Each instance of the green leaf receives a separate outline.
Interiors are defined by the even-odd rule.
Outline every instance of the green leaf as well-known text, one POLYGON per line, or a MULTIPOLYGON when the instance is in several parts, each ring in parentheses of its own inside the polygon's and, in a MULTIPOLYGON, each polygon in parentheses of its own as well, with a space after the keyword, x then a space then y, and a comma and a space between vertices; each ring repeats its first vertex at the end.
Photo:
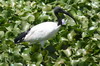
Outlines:
POLYGON ((4 35, 4 31, 0 31, 0 37, 1 39, 4 35))
POLYGON ((23 64, 21 63, 13 63, 15 64, 11 64, 11 66, 23 66, 23 64))
POLYGON ((65 50, 63 50, 64 54, 68 57, 71 56, 72 52, 70 47, 65 50))
POLYGON ((76 34, 73 29, 68 35, 69 36, 67 36, 70 41, 71 41, 75 38, 74 37, 76 34))

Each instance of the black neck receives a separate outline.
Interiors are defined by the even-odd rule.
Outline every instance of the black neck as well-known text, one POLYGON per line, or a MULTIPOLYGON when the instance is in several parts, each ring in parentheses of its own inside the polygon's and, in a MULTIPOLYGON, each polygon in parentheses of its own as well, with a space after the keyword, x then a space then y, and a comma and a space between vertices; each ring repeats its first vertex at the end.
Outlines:
POLYGON ((62 18, 59 18, 61 17, 57 14, 59 13, 55 13, 56 16, 58 21, 58 26, 61 25, 62 25, 62 18))
POLYGON ((60 18, 58 19, 57 17, 58 21, 58 26, 61 25, 62 25, 62 19, 60 18))

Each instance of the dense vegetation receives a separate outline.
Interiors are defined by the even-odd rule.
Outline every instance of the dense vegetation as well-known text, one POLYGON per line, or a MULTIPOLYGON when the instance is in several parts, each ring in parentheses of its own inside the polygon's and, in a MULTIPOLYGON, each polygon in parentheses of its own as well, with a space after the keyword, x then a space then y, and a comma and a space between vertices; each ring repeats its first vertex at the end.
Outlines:
POLYGON ((53 66, 77 66, 100 66, 100 0, 0 0, 0 66, 17 66, 30 65, 28 66, 34 65, 53 66), (56 18, 53 13, 53 8, 57 6, 59 6, 61 7, 72 14, 75 18, 77 22, 77 24, 70 18, 67 15, 66 18, 65 17, 67 23, 65 27, 64 25, 60 30, 56 36, 46 42, 44 49, 41 49, 41 45, 39 43, 30 45, 30 43, 28 42, 23 42, 19 44, 14 44, 14 38, 21 32, 26 31, 26 30, 34 25, 38 24, 42 22, 49 21, 56 21, 56 18))

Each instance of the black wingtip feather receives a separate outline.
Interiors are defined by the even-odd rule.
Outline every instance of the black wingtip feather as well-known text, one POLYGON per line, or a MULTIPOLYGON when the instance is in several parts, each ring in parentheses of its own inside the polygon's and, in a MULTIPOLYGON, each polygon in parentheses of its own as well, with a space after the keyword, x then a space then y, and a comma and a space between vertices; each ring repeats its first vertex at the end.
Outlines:
POLYGON ((17 43, 15 44, 22 42, 23 41, 25 36, 25 35, 28 33, 24 32, 19 35, 14 39, 14 43, 17 43))
POLYGON ((25 36, 26 36, 30 29, 29 29, 25 32, 23 32, 17 36, 14 40, 15 45, 16 44, 21 42, 24 41, 25 36))

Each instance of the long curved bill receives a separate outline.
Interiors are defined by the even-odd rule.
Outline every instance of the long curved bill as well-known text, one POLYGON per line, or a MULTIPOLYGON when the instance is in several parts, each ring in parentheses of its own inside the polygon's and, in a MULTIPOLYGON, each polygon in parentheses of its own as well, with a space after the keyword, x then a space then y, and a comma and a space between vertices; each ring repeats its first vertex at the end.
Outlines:
POLYGON ((76 22, 75 18, 69 13, 63 10, 62 13, 63 13, 69 16, 70 17, 76 22))

